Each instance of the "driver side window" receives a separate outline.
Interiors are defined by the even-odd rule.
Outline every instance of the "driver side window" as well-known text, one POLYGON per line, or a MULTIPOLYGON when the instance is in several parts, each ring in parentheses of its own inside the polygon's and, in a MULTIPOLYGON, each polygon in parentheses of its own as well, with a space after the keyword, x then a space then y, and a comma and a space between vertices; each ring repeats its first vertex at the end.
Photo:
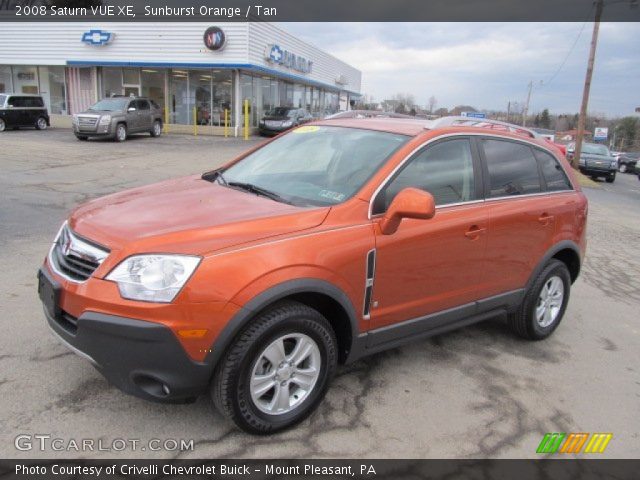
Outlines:
POLYGON ((442 141, 427 147, 410 159, 388 184, 379 192, 374 204, 373 214, 380 214, 386 211, 394 197, 402 190, 409 187, 419 188, 432 194, 437 206, 474 200, 476 196, 475 180, 472 154, 469 138, 442 141))

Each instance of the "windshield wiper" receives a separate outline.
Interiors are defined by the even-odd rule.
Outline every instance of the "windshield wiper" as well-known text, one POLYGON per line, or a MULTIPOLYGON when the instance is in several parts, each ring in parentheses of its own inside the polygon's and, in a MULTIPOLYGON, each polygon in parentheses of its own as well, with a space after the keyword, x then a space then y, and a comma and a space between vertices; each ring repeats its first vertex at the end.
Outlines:
POLYGON ((263 196, 282 203, 290 204, 292 203, 286 200, 278 194, 269 190, 250 183, 238 182, 234 181, 228 182, 224 181, 226 185, 244 190, 258 195, 263 196))

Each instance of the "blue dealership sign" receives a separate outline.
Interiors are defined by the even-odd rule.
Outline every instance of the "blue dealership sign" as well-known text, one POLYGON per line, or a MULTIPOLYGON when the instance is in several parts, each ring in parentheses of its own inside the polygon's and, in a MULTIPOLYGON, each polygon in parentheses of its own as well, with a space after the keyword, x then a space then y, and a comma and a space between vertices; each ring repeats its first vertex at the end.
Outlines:
POLYGON ((311 73, 313 62, 305 58, 290 52, 276 44, 272 44, 267 46, 265 53, 265 58, 268 62, 277 64, 304 73, 311 73))
POLYGON ((114 37, 113 33, 101 30, 96 29, 92 29, 82 35, 82 42, 89 44, 89 45, 100 46, 106 45, 112 41, 114 37))
POLYGON ((461 112, 461 116, 465 117, 476 118, 486 118, 486 114, 482 112, 461 112))

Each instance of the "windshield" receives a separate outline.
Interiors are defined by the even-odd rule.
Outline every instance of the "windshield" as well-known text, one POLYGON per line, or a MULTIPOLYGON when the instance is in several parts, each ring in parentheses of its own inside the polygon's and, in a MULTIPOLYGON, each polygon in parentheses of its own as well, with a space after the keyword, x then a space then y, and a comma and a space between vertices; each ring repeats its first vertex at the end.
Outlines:
POLYGON ((283 117, 287 116, 292 117, 295 113, 295 109, 292 109, 284 107, 276 107, 276 108, 269 110, 266 114, 266 116, 270 116, 283 117))
POLYGON ((593 144, 583 143, 582 153, 595 155, 610 156, 609 149, 603 145, 593 144))
POLYGON ((95 104, 90 107, 89 110, 100 111, 121 111, 125 109, 129 101, 129 98, 107 98, 99 101, 95 104))
POLYGON ((7 96, 5 95, 0 94, 0 107, 4 106, 7 96))
POLYGON ((223 172, 224 181, 230 186, 234 184, 249 184, 276 194, 284 201, 300 206, 318 206, 339 204, 356 193, 396 149, 409 140, 408 136, 376 131, 339 127, 317 126, 303 126, 273 141, 252 153, 223 172))

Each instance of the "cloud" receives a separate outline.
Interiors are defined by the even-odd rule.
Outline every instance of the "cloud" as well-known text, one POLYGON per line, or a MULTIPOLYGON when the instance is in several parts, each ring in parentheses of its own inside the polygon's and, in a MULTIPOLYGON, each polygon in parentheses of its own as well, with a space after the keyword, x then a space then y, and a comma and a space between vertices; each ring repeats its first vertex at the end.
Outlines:
MULTIPOLYGON (((576 112, 580 103, 592 28, 592 23, 386 23, 283 23, 281 27, 363 70, 363 92, 372 95, 379 101, 398 92, 412 93, 419 103, 426 104, 429 97, 435 95, 440 106, 452 107, 457 104, 468 104, 487 109, 505 108, 508 101, 524 101, 529 81, 534 81, 531 112, 548 108, 556 112, 576 112)), ((592 109, 610 115, 630 114, 639 103, 640 51, 636 46, 640 35, 640 25, 629 23, 602 23, 592 90, 592 109)))

